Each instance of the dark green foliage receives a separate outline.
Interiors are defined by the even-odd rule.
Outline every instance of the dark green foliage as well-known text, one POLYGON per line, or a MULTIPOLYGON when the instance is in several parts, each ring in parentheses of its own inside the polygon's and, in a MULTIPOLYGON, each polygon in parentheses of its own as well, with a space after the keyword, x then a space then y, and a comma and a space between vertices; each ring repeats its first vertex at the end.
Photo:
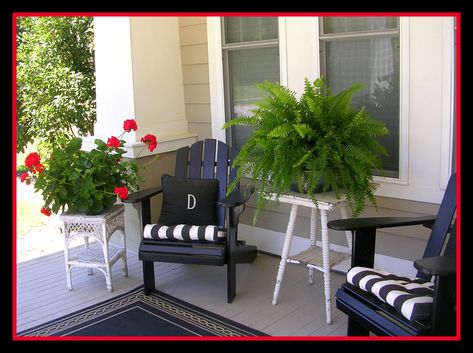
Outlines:
POLYGON ((16 104, 17 122, 17 152, 24 151, 27 144, 35 140, 52 146, 63 137, 74 137, 76 133, 83 136, 93 132, 93 125, 96 119, 94 50, 93 45, 93 17, 80 17, 76 16, 64 17, 35 17, 19 16, 17 20, 16 82, 17 86, 16 104))
POLYGON ((270 193, 275 193, 278 197, 283 192, 288 191, 294 180, 300 185, 307 183, 309 196, 316 202, 314 192, 320 180, 324 180, 324 192, 331 188, 339 197, 341 192, 345 193, 355 217, 364 209, 366 197, 376 206, 372 181, 372 172, 377 169, 381 171, 380 154, 386 154, 384 147, 379 143, 377 137, 388 134, 384 123, 371 119, 364 109, 356 110, 351 103, 353 94, 361 88, 360 84, 334 95, 326 88, 324 77, 311 82, 306 79, 304 92, 299 100, 295 98, 295 93, 276 83, 266 82, 258 85, 260 89, 269 92, 269 96, 257 104, 252 116, 233 119, 225 124, 224 128, 236 125, 248 125, 253 127, 254 131, 235 159, 234 165, 239 167, 237 181, 246 176, 251 176, 258 189, 257 204, 254 221, 270 193))
POLYGON ((28 168, 24 165, 18 165, 16 169, 17 175, 22 175, 20 174, 24 173, 28 171, 28 168))
POLYGON ((123 160, 122 155, 126 152, 123 148, 111 149, 100 139, 95 140, 97 147, 89 152, 81 150, 82 138, 73 138, 68 141, 62 140, 52 148, 51 155, 44 163, 45 171, 34 175, 34 186, 36 191, 41 191, 45 206, 51 209, 55 213, 63 211, 77 212, 91 214, 98 214, 105 208, 115 203, 117 197, 114 193, 114 188, 118 186, 128 186, 132 191, 137 189, 138 167, 134 160, 123 160))

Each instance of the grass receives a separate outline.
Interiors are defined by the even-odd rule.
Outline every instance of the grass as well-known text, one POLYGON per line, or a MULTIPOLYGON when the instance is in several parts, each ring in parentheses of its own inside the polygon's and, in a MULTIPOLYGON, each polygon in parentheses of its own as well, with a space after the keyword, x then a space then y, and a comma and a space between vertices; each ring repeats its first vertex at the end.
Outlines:
POLYGON ((40 213, 40 209, 42 204, 33 200, 19 198, 17 201, 17 237, 21 237, 26 235, 27 233, 36 228, 45 225, 49 219, 46 216, 40 213))

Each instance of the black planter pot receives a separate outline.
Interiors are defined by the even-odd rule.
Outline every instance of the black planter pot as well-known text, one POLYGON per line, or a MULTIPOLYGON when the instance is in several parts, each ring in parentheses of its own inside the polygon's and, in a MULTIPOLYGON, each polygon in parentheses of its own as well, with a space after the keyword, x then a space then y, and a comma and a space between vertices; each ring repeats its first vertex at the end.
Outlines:
MULTIPOLYGON (((323 192, 324 184, 324 180, 320 181, 314 191, 315 194, 323 192)), ((300 192, 297 182, 294 182, 291 184, 290 191, 299 192, 300 192)), ((307 189, 304 187, 303 189, 302 187, 302 191, 305 195, 307 193, 307 189)), ((329 189, 326 191, 331 191, 332 189, 330 186, 329 189)))

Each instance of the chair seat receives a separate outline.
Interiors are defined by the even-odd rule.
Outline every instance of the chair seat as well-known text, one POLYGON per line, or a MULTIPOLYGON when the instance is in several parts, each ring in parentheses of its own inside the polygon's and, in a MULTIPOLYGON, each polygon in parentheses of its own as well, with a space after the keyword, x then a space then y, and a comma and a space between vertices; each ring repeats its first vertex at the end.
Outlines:
POLYGON ((224 229, 220 229, 215 225, 208 225, 200 226, 196 225, 180 224, 169 226, 161 224, 147 224, 144 228, 144 238, 157 240, 161 239, 191 241, 208 241, 215 242, 221 240, 226 236, 226 232, 224 229))
POLYGON ((225 262, 227 243, 224 241, 213 242, 203 241, 191 241, 189 242, 177 240, 165 240, 143 239, 140 244, 139 249, 139 259, 143 261, 171 262, 178 263, 199 264, 216 265, 223 266, 225 262))
POLYGON ((434 288, 435 284, 424 279, 399 276, 385 271, 359 266, 351 269, 347 274, 347 281, 353 285, 361 289, 374 295, 381 300, 394 308, 407 319, 411 321, 421 320, 430 318, 432 308, 434 288))
POLYGON ((417 321, 411 322, 398 313, 393 307, 367 292, 351 284, 346 282, 336 291, 336 307, 350 317, 355 317, 363 321, 367 328, 376 335, 385 336, 383 335, 394 336, 416 336, 428 334, 431 326, 429 321, 417 321))
POLYGON ((371 332, 377 335, 402 336, 417 336, 421 335, 436 336, 452 336, 459 334, 456 289, 456 195, 458 191, 456 187, 456 175, 452 173, 436 216, 406 217, 375 217, 337 220, 329 221, 328 228, 352 232, 352 268, 347 275, 347 283, 343 284, 336 294, 336 304, 338 309, 348 315, 347 336, 368 336, 371 332), (414 262, 414 266, 418 271, 415 278, 407 278, 372 269, 375 261, 376 239, 377 229, 399 227, 428 224, 432 230, 422 257, 414 262), (428 282, 434 277, 434 283, 428 282))

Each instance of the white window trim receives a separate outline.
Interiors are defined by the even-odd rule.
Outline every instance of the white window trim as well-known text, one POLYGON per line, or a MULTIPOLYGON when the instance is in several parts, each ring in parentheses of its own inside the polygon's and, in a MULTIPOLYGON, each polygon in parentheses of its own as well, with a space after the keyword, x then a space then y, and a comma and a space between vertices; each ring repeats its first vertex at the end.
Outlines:
MULTIPOLYGON (((410 108, 411 104, 409 100, 410 94, 410 47, 409 43, 410 33, 409 25, 411 17, 400 17, 400 40, 401 50, 400 75, 401 79, 400 86, 400 115, 400 171, 399 179, 394 179, 378 177, 373 178, 379 185, 375 195, 381 196, 412 200, 414 201, 439 203, 442 196, 442 192, 427 192, 415 186, 411 188, 410 178, 414 177, 409 173, 409 145, 408 140, 409 134, 410 108), (405 190, 398 189, 400 185, 409 187, 405 190)), ((443 20, 443 48, 453 50, 443 50, 442 67, 442 93, 441 97, 442 107, 440 151, 441 155, 438 173, 439 181, 439 191, 445 189, 452 171, 452 167, 454 107, 454 64, 454 17, 448 17, 443 20)))
MULTIPOLYGON (((218 139, 222 141, 226 142, 226 136, 225 132, 222 128, 225 122, 225 107, 223 63, 222 48, 221 21, 221 17, 207 17, 208 51, 209 78, 211 113, 212 138, 218 139)), ((286 26, 285 17, 278 17, 280 68, 280 83, 287 86, 288 78, 287 59, 286 26)))
MULTIPOLYGON (((320 58, 321 56, 320 54, 321 50, 320 45, 320 40, 315 40, 314 51, 313 55, 314 55, 316 62, 315 74, 317 78, 320 77, 321 73, 321 62, 320 58)), ((313 34, 313 38, 320 38, 320 20, 318 16, 314 18, 314 23, 312 27, 313 34)))
POLYGON ((284 86, 288 86, 288 70, 287 51, 287 47, 286 24, 286 17, 278 17, 278 28, 279 46, 280 68, 280 84, 284 86))
POLYGON ((440 176, 440 188, 445 190, 452 170, 453 140, 454 129, 453 125, 455 116, 454 103, 454 80, 455 72, 454 51, 456 50, 455 41, 455 20, 452 16, 443 20, 443 36, 444 40, 443 45, 444 48, 452 48, 452 50, 443 50, 443 54, 442 91, 442 124, 441 147, 440 176))
MULTIPOLYGON (((409 157, 409 140, 410 98, 410 17, 400 17, 400 108, 400 147, 399 178, 388 178, 375 176, 374 181, 380 185, 376 192, 377 196, 391 197, 424 202, 436 202, 442 193, 426 193, 410 186, 409 157), (400 187, 409 187, 401 192, 400 187)), ((225 122, 225 105, 223 81, 222 49, 221 36, 221 17, 207 17, 209 72, 212 131, 212 137, 226 142, 226 133, 221 128, 225 122)), ((440 191, 445 188, 452 169, 454 98, 454 49, 443 51, 442 82, 442 111, 441 160, 439 174, 439 185, 440 191)), ((287 85, 288 75, 286 24, 286 17, 279 17, 280 79, 281 84, 287 85)), ((454 17, 446 17, 444 22, 443 48, 454 48, 454 17)), ((318 20, 314 15, 314 25, 313 30, 314 38, 318 38, 319 31, 318 20)), ((319 51, 315 51, 314 56, 318 67, 314 69, 314 73, 320 73, 319 51)), ((318 48, 318 43, 314 48, 318 48)))
POLYGON ((225 122, 225 106, 224 91, 222 46, 221 29, 221 17, 207 17, 208 52, 209 78, 211 116, 212 138, 226 142, 226 134, 222 127, 225 122))
MULTIPOLYGON (((125 143, 122 148, 126 151, 123 157, 132 158, 141 158, 169 152, 175 151, 182 147, 186 147, 197 141, 197 134, 193 133, 186 133, 181 135, 162 137, 158 139, 158 148, 151 152, 146 148, 144 143, 138 141, 130 143, 130 142, 125 143)), ((96 138, 93 136, 83 137, 82 151, 90 151, 98 146, 94 142, 96 138)))
MULTIPOLYGON (((399 139, 399 178, 393 178, 377 176, 373 176, 373 180, 377 183, 385 183, 403 185, 408 185, 409 165, 409 154, 408 156, 409 147, 408 143, 409 137, 409 118, 410 94, 409 75, 410 71, 409 66, 410 45, 409 36, 409 17, 400 17, 399 25, 400 39, 400 106, 399 139)), ((375 194, 379 196, 392 196, 390 195, 385 195, 382 188, 375 194)))
MULTIPOLYGON (((210 97, 211 105, 212 137, 226 142, 226 133, 221 128, 225 122, 225 108, 223 75, 223 66, 221 28, 221 17, 207 17, 209 70, 210 97)), ((399 178, 391 178, 375 176, 373 180, 377 183, 381 183, 408 185, 408 158, 409 116, 409 17, 400 17, 400 56, 400 147, 399 178)), ((280 77, 280 81, 282 85, 287 85, 288 79, 287 54, 286 21, 286 17, 279 17, 278 25, 279 29, 280 77)), ((319 42, 318 39, 314 49, 314 56, 318 64, 316 69, 317 77, 320 77, 320 65, 319 42)), ((313 30, 314 38, 319 38, 319 18, 314 16, 314 23, 313 30)), ((376 194, 380 196, 390 196, 390 192, 385 193, 381 187, 376 194)))
MULTIPOLYGON (((410 95, 409 82, 409 24, 409 17, 400 17, 399 26, 400 48, 400 98, 399 105, 400 109, 399 136, 399 177, 395 178, 378 176, 373 177, 374 182, 378 184, 388 184, 407 185, 409 172, 408 163, 408 154, 409 148, 408 144, 409 136, 409 99, 410 95)), ((320 38, 320 33, 319 16, 315 21, 315 38, 320 38)), ((381 196, 391 196, 390 192, 386 193, 384 187, 377 188, 376 195, 381 196)), ((320 77, 320 55, 316 52, 318 65, 317 70, 318 77, 320 77)), ((317 40, 317 47, 320 47, 320 40, 317 40)))

